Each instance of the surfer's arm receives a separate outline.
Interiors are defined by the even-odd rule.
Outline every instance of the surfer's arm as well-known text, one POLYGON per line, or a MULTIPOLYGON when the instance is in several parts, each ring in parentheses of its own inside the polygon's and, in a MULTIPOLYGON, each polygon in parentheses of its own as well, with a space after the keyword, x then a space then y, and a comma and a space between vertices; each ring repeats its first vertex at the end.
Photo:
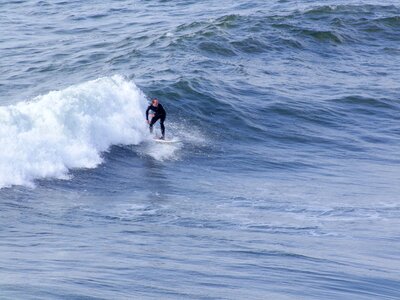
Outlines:
POLYGON ((149 105, 146 111, 146 119, 148 122, 148 118, 150 107, 149 105))
POLYGON ((166 112, 164 108, 161 104, 159 104, 158 109, 158 110, 160 113, 160 115, 166 115, 166 112))

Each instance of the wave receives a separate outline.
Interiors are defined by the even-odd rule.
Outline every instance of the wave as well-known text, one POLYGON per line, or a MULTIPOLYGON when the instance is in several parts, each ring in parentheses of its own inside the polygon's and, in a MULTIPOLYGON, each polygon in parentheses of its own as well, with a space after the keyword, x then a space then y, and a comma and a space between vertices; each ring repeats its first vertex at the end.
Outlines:
POLYGON ((34 180, 47 178, 68 179, 70 170, 76 168, 93 168, 102 163, 102 152, 107 151, 111 145, 118 145, 138 144, 150 137, 144 119, 144 113, 146 105, 146 97, 136 85, 120 76, 116 75, 112 77, 106 77, 72 86, 60 91, 53 91, 27 102, 21 102, 15 105, 0 107, 0 139, 2 147, 0 147, 0 188, 16 185, 34 186, 34 180))
POLYGON ((311 44, 325 45, 329 46, 334 45, 333 50, 337 46, 341 45, 365 43, 372 38, 379 40, 385 39, 392 42, 398 40, 398 31, 400 24, 400 9, 394 6, 370 5, 324 5, 307 7, 303 10, 294 10, 283 14, 272 11, 257 11, 247 15, 231 14, 207 20, 193 21, 177 26, 174 33, 169 36, 172 44, 168 46, 176 46, 198 51, 204 55, 220 57, 225 56, 253 55, 263 53, 267 53, 275 50, 280 51, 288 47, 294 49, 312 49, 311 44))
POLYGON ((312 7, 307 9, 303 11, 296 11, 299 13, 307 15, 339 14, 343 14, 343 13, 351 15, 360 14, 373 14, 379 11, 390 12, 394 12, 399 11, 397 7, 393 5, 383 5, 361 4, 358 5, 350 4, 348 5, 324 5, 312 7))

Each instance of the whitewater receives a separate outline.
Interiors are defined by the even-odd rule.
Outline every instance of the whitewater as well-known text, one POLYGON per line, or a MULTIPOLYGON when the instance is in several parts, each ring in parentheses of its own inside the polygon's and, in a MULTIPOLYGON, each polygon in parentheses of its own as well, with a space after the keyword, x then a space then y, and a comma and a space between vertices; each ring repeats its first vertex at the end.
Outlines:
POLYGON ((69 170, 75 168, 94 168, 102 162, 102 152, 107 151, 111 145, 121 145, 138 144, 149 137, 144 115, 147 102, 145 96, 134 83, 126 81, 120 76, 114 76, 109 78, 102 78, 70 87, 64 90, 51 92, 28 101, 0 108, 0 141, 3 146, 0 151, 0 188, 13 185, 25 185, 32 186, 35 179, 52 178, 67 179, 69 170))

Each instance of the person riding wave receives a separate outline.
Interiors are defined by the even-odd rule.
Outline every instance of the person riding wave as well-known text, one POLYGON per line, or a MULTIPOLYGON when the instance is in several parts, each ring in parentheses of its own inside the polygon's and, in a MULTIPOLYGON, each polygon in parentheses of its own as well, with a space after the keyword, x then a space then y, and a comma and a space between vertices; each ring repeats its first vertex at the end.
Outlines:
POLYGON ((164 122, 166 118, 166 112, 164 108, 159 102, 157 98, 153 98, 150 105, 148 107, 146 111, 146 118, 147 122, 149 125, 150 133, 154 132, 153 131, 153 126, 159 119, 160 121, 161 133, 163 135, 159 138, 161 139, 165 139, 165 129, 164 122), (150 113, 151 120, 149 120, 149 111, 150 113))

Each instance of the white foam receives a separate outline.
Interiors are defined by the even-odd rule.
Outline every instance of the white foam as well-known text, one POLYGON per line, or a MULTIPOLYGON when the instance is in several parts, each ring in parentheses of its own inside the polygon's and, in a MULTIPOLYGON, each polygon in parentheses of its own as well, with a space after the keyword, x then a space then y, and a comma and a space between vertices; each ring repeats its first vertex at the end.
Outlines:
MULTIPOLYGON (((153 138, 149 138, 144 144, 139 147, 134 148, 141 156, 150 156, 154 159, 161 161, 172 160, 179 160, 183 149, 185 145, 198 146, 203 146, 207 144, 207 140, 203 135, 200 130, 195 127, 186 124, 185 120, 179 120, 179 123, 172 121, 171 122, 167 116, 166 133, 167 139, 181 141, 178 143, 159 143, 154 141, 153 138)), ((155 124, 155 136, 160 136, 161 132, 159 128, 159 124, 155 124)))
POLYGON ((157 143, 153 141, 146 144, 143 148, 142 153, 146 155, 149 155, 155 159, 160 161, 171 160, 176 160, 179 158, 178 151, 181 147, 180 145, 176 144, 165 144, 157 143))
POLYGON ((34 179, 49 178, 68 179, 68 171, 73 168, 94 168, 102 162, 101 153, 105 151, 112 145, 119 144, 123 145, 138 144, 149 138, 148 130, 144 118, 144 112, 147 104, 145 96, 136 85, 120 76, 114 76, 99 79, 70 87, 64 90, 51 92, 45 95, 37 97, 31 101, 0 108, 0 188, 13 185, 24 185, 33 186, 34 179))

